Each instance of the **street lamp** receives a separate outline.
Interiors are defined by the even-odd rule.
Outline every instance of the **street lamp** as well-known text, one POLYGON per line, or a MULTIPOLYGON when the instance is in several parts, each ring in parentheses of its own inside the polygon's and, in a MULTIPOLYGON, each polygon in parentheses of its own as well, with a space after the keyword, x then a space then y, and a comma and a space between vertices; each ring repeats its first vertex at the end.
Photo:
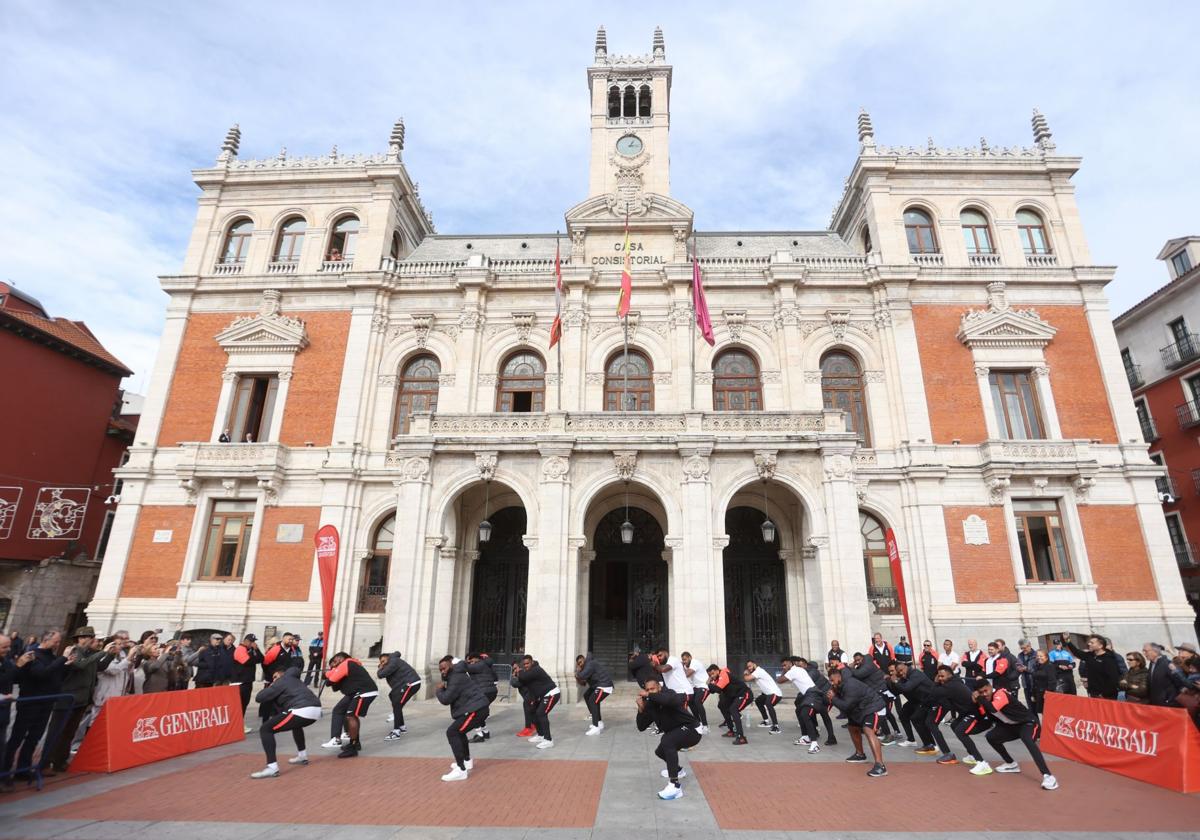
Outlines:
POLYGON ((625 483, 625 519, 620 528, 620 532, 621 540, 624 545, 628 545, 632 544, 634 537, 634 526, 629 520, 628 489, 628 480, 625 483))
POLYGON ((492 526, 488 518, 488 505, 490 493, 490 481, 485 482, 485 514, 483 520, 479 523, 478 530, 478 542, 485 543, 490 540, 492 532, 492 526))
POLYGON ((768 544, 774 543, 776 536, 776 525, 769 519, 767 493, 767 484, 765 478, 763 482, 764 506, 764 520, 761 526, 763 541, 768 544))

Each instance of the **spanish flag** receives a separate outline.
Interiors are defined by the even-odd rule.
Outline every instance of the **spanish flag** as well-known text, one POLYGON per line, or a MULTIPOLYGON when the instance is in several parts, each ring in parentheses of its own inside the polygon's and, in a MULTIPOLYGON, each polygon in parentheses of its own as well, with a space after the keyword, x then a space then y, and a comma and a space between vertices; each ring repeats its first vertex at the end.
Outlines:
POLYGON ((624 254, 624 262, 621 279, 621 289, 617 309, 617 315, 621 318, 626 317, 629 311, 632 287, 630 245, 627 212, 625 223, 624 254))

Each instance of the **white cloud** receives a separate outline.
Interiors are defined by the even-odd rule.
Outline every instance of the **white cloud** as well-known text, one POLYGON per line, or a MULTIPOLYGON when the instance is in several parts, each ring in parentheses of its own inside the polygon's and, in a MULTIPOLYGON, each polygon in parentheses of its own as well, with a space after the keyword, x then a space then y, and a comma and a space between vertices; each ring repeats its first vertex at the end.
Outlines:
POLYGON ((42 300, 56 314, 85 320, 115 354, 140 373, 151 365, 164 302, 156 277, 178 270, 190 231, 197 196, 188 170, 210 163, 229 124, 242 123, 244 156, 271 156, 283 145, 296 153, 381 150, 397 115, 408 124, 407 164, 443 232, 553 231, 586 190, 587 107, 585 74, 596 25, 606 23, 611 52, 646 52, 655 24, 662 24, 673 66, 672 191, 696 210, 700 229, 822 228, 855 154, 854 118, 861 104, 871 109, 880 143, 921 144, 929 134, 941 143, 1029 143, 1029 110, 1036 105, 1048 115, 1061 151, 1085 156, 1075 183, 1095 262, 1122 266, 1109 291, 1116 313, 1167 279, 1155 255, 1166 238, 1195 231, 1188 144, 1200 128, 1191 40, 1200 15, 1194 6, 1143 7, 1133 16, 1126 4, 1012 2, 1001 7, 918 3, 648 4, 643 2, 462 4, 434 9, 386 2, 333 7, 320 3, 84 4, 26 1, 0 6, 6 50, 0 57, 0 107, 6 130, 0 134, 0 246, 7 257, 0 274, 42 300))

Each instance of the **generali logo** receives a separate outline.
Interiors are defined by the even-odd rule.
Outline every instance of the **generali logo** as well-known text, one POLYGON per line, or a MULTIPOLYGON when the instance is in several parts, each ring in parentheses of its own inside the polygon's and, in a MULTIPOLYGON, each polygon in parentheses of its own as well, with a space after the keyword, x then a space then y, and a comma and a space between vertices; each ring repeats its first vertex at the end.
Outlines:
POLYGON ((228 705, 222 705, 170 714, 160 717, 148 717, 137 719, 131 733, 131 740, 135 743, 165 737, 175 736, 205 729, 228 725, 230 721, 230 710, 228 705))
POLYGON ((1157 755, 1157 750, 1159 734, 1156 730, 1138 729, 1081 718, 1063 715, 1054 724, 1054 735, 1061 737, 1098 745, 1111 749, 1152 757, 1157 755))

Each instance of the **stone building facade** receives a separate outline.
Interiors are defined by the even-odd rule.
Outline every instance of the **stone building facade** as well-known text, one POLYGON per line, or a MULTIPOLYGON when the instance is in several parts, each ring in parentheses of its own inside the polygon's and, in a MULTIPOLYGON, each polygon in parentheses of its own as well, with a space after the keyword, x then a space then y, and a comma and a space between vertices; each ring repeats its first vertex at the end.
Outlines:
POLYGON ((858 155, 827 230, 693 234, 693 212, 670 192, 668 146, 672 76, 660 31, 646 56, 610 56, 602 29, 588 71, 591 127, 590 194, 565 213, 566 235, 437 235, 403 162, 404 126, 398 122, 383 155, 242 160, 233 129, 215 165, 195 172, 200 208, 181 274, 162 278, 168 319, 91 615, 100 624, 315 631, 321 616, 311 534, 330 523, 343 535, 332 644, 362 654, 379 643, 427 666, 447 651, 531 652, 559 675, 588 647, 617 658, 633 645, 664 642, 710 661, 824 652, 833 637, 854 650, 877 628, 894 639, 903 628, 883 534, 894 531, 917 638, 1007 637, 1099 628, 1123 644, 1190 637, 1192 614, 1183 595, 1103 294, 1114 269, 1092 265, 1070 182, 1081 160, 1058 153, 1044 118, 1034 115, 1034 146, 957 148, 877 146, 869 116, 860 116, 858 155), (697 253, 716 336, 711 348, 693 329, 691 252, 697 253), (633 276, 632 310, 626 326, 615 315, 627 223, 633 276), (562 343, 548 349, 555 304, 555 255, 562 249, 562 343))

